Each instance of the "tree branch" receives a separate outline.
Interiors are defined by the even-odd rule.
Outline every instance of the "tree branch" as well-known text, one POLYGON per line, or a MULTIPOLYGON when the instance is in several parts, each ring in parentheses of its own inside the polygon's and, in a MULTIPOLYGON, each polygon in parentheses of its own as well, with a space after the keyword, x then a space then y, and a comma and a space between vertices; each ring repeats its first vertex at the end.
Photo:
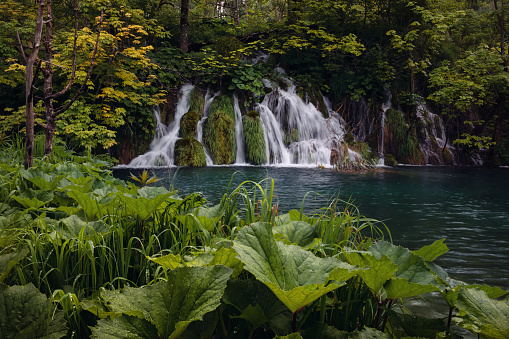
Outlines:
POLYGON ((83 82, 82 85, 73 98, 65 105, 55 110, 55 116, 59 115, 68 109, 76 100, 80 96, 86 85, 89 78, 90 78, 94 65, 95 59, 97 54, 102 26, 104 15, 104 10, 101 10, 100 23, 99 21, 98 33, 89 69, 87 73, 86 77, 83 82))
POLYGON ((16 30, 16 36, 18 41, 18 45, 23 58, 26 64, 27 60, 27 57, 22 44, 19 34, 18 30, 16 30))

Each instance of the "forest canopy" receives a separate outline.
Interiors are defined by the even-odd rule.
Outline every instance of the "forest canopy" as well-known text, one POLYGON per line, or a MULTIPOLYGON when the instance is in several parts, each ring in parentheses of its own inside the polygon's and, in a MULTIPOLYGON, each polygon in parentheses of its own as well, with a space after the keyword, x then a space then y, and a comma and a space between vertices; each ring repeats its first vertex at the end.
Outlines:
POLYGON ((481 149, 491 165, 509 165, 508 104, 508 73, 507 19, 509 14, 509 0, 491 0, 344 1, 290 0, 190 0, 48 1, 5 0, 0 5, 0 127, 3 138, 26 133, 27 97, 33 96, 36 135, 53 134, 72 148, 120 156, 127 139, 132 144, 130 152, 139 153, 146 149, 154 133, 153 105, 171 105, 180 86, 185 83, 243 93, 248 97, 263 95, 264 87, 261 79, 274 77, 273 67, 280 66, 302 86, 319 88, 337 107, 346 101, 365 100, 370 107, 379 107, 386 99, 386 88, 390 88, 395 106, 407 111, 410 127, 416 106, 424 102, 443 119, 449 140, 465 153, 481 149), (33 44, 40 14, 44 19, 40 46, 33 44), (27 64, 33 75, 32 88, 27 83, 27 64), (30 52, 35 54, 32 64, 27 63, 30 52), (255 63, 256 57, 267 61, 255 63))

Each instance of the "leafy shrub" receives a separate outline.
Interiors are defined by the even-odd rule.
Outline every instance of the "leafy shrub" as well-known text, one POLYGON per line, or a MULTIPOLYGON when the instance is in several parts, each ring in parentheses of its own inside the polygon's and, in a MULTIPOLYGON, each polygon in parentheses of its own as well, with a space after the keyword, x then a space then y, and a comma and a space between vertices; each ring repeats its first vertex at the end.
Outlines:
POLYGON ((181 120, 180 125, 179 133, 179 137, 184 138, 196 138, 197 132, 197 125, 200 119, 200 115, 195 111, 190 111, 185 114, 184 115, 181 120))
POLYGON ((219 110, 208 117, 204 124, 203 130, 204 138, 204 144, 209 150, 212 158, 215 164, 231 164, 235 162, 236 152, 235 140, 234 119, 227 113, 219 110))
POLYGON ((246 160, 250 163, 257 165, 263 164, 267 162, 266 155, 265 142, 263 130, 260 119, 257 111, 250 111, 243 119, 243 127, 245 138, 245 146, 246 160))
POLYGON ((195 139, 189 138, 180 139, 176 142, 175 147, 175 164, 178 166, 186 166, 201 167, 206 166, 206 160, 205 153, 202 146, 200 142, 195 139))

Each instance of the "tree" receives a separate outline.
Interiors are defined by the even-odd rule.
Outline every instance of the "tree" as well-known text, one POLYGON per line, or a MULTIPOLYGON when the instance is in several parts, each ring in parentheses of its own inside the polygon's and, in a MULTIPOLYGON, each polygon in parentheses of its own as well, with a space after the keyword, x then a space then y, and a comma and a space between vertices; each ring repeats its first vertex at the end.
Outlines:
POLYGON ((186 53, 188 52, 188 48, 189 42, 188 44, 189 24, 189 0, 181 0, 181 4, 180 27, 180 48, 186 53))
POLYGON ((23 45, 18 35, 19 47, 26 64, 26 130, 25 155, 25 168, 31 167, 33 163, 34 123, 35 119, 34 108, 34 82, 38 71, 42 68, 44 79, 43 99, 45 107, 45 112, 46 122, 43 126, 45 130, 45 147, 44 152, 45 156, 50 157, 52 152, 53 143, 53 139, 56 127, 56 122, 59 115, 66 111, 79 96, 83 90, 91 74, 99 41, 103 16, 101 13, 97 39, 93 55, 90 61, 90 67, 86 77, 80 89, 75 93, 74 97, 65 104, 55 109, 53 104, 55 99, 67 93, 74 81, 76 70, 76 43, 78 36, 78 8, 76 0, 73 8, 75 20, 72 71, 70 78, 66 86, 59 92, 53 93, 53 38, 53 27, 52 0, 40 0, 38 5, 37 20, 31 54, 26 57, 23 45), (45 54, 44 61, 38 58, 41 41, 44 45, 45 54), (42 40, 42 34, 44 25, 46 28, 46 34, 43 41, 42 40), (37 61, 36 71, 34 75, 34 66, 37 61), (44 20, 44 14, 46 11, 46 20, 44 20))
POLYGON ((33 41, 31 45, 31 51, 30 55, 26 55, 18 33, 19 47, 26 65, 25 88, 26 94, 26 127, 25 150, 25 160, 24 165, 26 169, 33 165, 34 130, 34 80, 41 65, 41 61, 37 59, 40 47, 44 22, 43 23, 44 15, 45 0, 39 0, 35 31, 33 41), (34 67, 37 61, 36 71, 34 75, 34 67))

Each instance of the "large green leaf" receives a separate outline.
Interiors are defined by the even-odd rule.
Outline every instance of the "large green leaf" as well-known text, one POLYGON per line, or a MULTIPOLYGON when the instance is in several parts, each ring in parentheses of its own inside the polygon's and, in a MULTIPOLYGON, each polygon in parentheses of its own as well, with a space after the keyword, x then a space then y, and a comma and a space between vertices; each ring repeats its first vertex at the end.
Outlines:
POLYGON ((46 174, 43 170, 36 168, 32 168, 27 170, 21 169, 20 171, 20 175, 31 182, 41 190, 49 190, 54 191, 58 185, 61 180, 65 177, 65 174, 56 175, 52 173, 53 174, 46 174))
POLYGON ((429 262, 433 261, 438 257, 448 252, 449 250, 447 246, 444 242, 445 238, 436 241, 432 244, 431 245, 427 245, 418 250, 412 252, 416 255, 423 258, 425 262, 426 261, 429 262))
POLYGON ((102 319, 98 321, 97 325, 91 328, 92 332, 91 338, 106 339, 141 339, 158 338, 158 332, 156 326, 147 320, 127 315, 123 315, 119 317, 102 319))
POLYGON ((480 335, 484 338, 504 339, 509 338, 509 296, 502 300, 496 300, 489 298, 485 291, 475 288, 462 288, 459 292, 458 298, 456 304, 457 314, 454 318, 458 325, 480 335))
POLYGON ((56 311, 49 299, 31 284, 23 286, 7 286, 0 283, 0 338, 45 338, 50 339, 63 337, 67 334, 66 322, 62 311, 56 311))
POLYGON ((193 256, 187 256, 183 257, 179 255, 169 254, 163 257, 149 258, 151 260, 171 270, 180 267, 199 267, 206 266, 223 265, 234 270, 231 276, 236 277, 243 271, 243 263, 236 257, 237 253, 232 249, 222 248, 214 252, 207 252, 199 253, 193 256))
POLYGON ((378 258, 382 258, 385 254, 390 258, 391 262, 398 265, 398 269, 395 273, 395 277, 389 280, 384 286, 387 293, 387 298, 393 299, 409 297, 433 291, 440 291, 440 284, 436 276, 425 263, 424 259, 416 255, 406 248, 383 241, 380 241, 372 246, 367 250, 378 258))
POLYGON ((272 229, 273 233, 277 233, 283 235, 286 243, 291 244, 295 244, 299 246, 304 247, 310 244, 317 236, 316 232, 315 227, 304 221, 291 221, 287 223, 280 226, 275 227, 272 229))
POLYGON ((142 220, 146 220, 150 215, 160 207, 163 202, 173 194, 172 192, 168 192, 164 194, 154 195, 156 196, 147 198, 143 196, 133 197, 128 195, 120 194, 119 195, 120 200, 124 203, 126 212, 137 216, 142 220))
POLYGON ((71 190, 66 193, 70 198, 74 199, 83 210, 83 211, 89 220, 94 220, 99 218, 103 216, 108 210, 112 208, 110 204, 101 204, 100 201, 103 197, 97 197, 91 193, 84 193, 75 190, 71 190))
POLYGON ((75 215, 70 216, 61 220, 61 224, 57 227, 56 231, 62 239, 80 238, 85 239, 92 237, 98 234, 104 234, 109 231, 109 227, 104 222, 100 221, 90 222, 86 222, 81 219, 75 215))
POLYGON ((347 262, 353 265, 364 268, 368 268, 367 270, 361 271, 358 273, 369 288, 376 293, 379 292, 387 281, 394 277, 394 275, 398 268, 396 264, 392 263, 389 257, 383 255, 378 258, 371 254, 364 252, 345 252, 341 254, 347 262))
POLYGON ((225 266, 216 265, 212 267, 180 267, 168 272, 168 278, 167 282, 141 288, 125 288, 121 290, 113 291, 101 291, 101 298, 110 311, 119 314, 123 314, 145 319, 153 323, 162 338, 178 338, 189 324, 194 321, 201 320, 205 314, 216 309, 220 304, 220 300, 226 287, 226 283, 233 271, 225 266))
POLYGON ((26 257, 29 252, 28 247, 22 250, 0 255, 0 284, 6 279, 10 272, 15 266, 19 261, 26 257))
POLYGON ((225 303, 233 306, 241 313, 239 317, 250 323, 252 329, 255 329, 265 323, 269 323, 274 332, 281 335, 286 334, 291 332, 291 312, 275 295, 266 285, 259 281, 254 279, 249 279, 245 280, 229 280, 223 299, 225 303))
POLYGON ((294 245, 286 245, 281 242, 276 242, 273 235, 271 225, 267 223, 254 223, 249 227, 245 227, 241 229, 234 243, 234 248, 239 254, 239 258, 245 264, 245 269, 249 271, 259 280, 266 284, 274 293, 293 313, 317 299, 326 293, 337 288, 345 283, 344 281, 355 275, 357 271, 350 265, 343 263, 343 267, 337 258, 318 258, 310 252, 294 245), (335 281, 331 281, 329 275, 336 269, 335 281))

